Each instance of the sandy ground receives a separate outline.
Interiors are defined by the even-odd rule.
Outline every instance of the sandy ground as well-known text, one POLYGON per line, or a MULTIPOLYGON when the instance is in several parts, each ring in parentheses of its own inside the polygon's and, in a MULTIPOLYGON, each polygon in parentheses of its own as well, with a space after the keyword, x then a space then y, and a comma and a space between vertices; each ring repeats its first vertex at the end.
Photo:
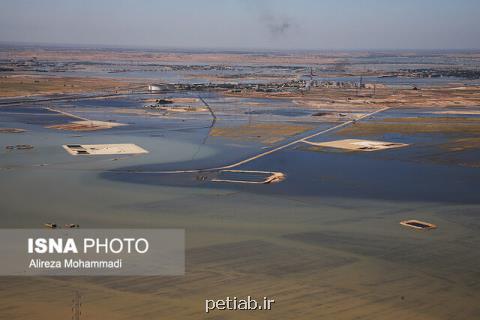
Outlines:
POLYGON ((127 82, 108 79, 82 78, 68 77, 56 77, 21 75, 7 76, 0 77, 0 97, 22 97, 38 95, 53 94, 83 93, 100 92, 124 92, 131 86, 127 82))
POLYGON ((257 124, 226 127, 214 127, 209 134, 212 136, 232 139, 247 140, 259 141, 266 144, 273 144, 281 141, 288 137, 313 129, 315 127, 308 125, 300 125, 269 123, 255 123, 257 124))
POLYGON ((324 142, 320 143, 310 142, 306 142, 309 144, 316 147, 320 147, 341 149, 353 151, 363 151, 368 152, 373 151, 377 151, 394 148, 405 147, 409 144, 395 143, 380 141, 365 140, 355 139, 343 139, 345 140, 340 140, 324 142))
POLYGON ((70 123, 66 124, 54 125, 48 126, 45 128, 62 130, 77 131, 88 131, 103 130, 112 128, 120 126, 125 126, 126 124, 119 123, 113 122, 97 121, 86 120, 82 121, 74 121, 70 123))
POLYGON ((412 134, 427 133, 437 133, 450 134, 454 133, 465 134, 480 134, 480 118, 459 118, 447 117, 443 118, 439 117, 429 117, 415 118, 387 118, 380 121, 376 121, 360 122, 348 127, 343 128, 336 133, 340 135, 368 136, 377 135, 388 133, 412 134))
POLYGON ((22 133, 26 131, 27 130, 16 128, 0 128, 0 133, 22 133))
POLYGON ((377 88, 374 95, 373 89, 363 89, 358 91, 354 89, 321 88, 317 87, 308 92, 302 93, 287 93, 283 92, 275 93, 251 92, 243 93, 225 93, 229 96, 233 96, 259 98, 278 98, 276 99, 288 98, 293 99, 294 103, 300 106, 324 109, 322 108, 346 110, 350 108, 359 106, 375 108, 382 106, 398 107, 402 106, 421 107, 467 107, 480 105, 480 87, 457 88, 448 87, 438 87, 426 88, 421 90, 401 89, 377 88))
POLYGON ((480 110, 457 110, 459 111, 453 110, 450 110, 446 111, 435 111, 430 113, 437 114, 456 115, 480 115, 480 110))
POLYGON ((258 63, 275 64, 279 63, 286 64, 298 64, 307 63, 311 64, 320 63, 333 63, 338 61, 346 56, 352 54, 342 53, 338 53, 338 55, 317 53, 318 54, 306 54, 300 55, 297 53, 274 54, 238 53, 203 53, 199 52, 195 53, 169 52, 146 52, 130 50, 119 51, 111 52, 113 51, 79 50, 68 50, 70 51, 52 49, 48 50, 36 49, 38 50, 24 50, 12 52, 6 51, 0 51, 0 59, 17 59, 21 58, 28 59, 35 57, 39 60, 56 61, 60 60, 79 61, 133 61, 154 62, 158 63, 167 62, 183 62, 188 63, 195 62, 216 63, 220 64, 225 63, 258 63))
MULTIPOLYGON (((0 59, 31 59, 35 57, 39 60, 43 60, 56 61, 60 60, 81 61, 137 61, 161 63, 162 62, 181 62, 234 63, 290 64, 323 64, 334 63, 341 67, 346 64, 345 60, 349 58, 368 57, 372 57, 372 52, 364 51, 300 52, 277 52, 273 53, 265 52, 200 52, 180 52, 130 50, 127 49, 123 50, 118 49, 109 51, 92 49, 87 49, 79 50, 72 48, 68 50, 42 47, 17 50, 0 50, 0 59)), ((446 57, 479 59, 480 55, 476 52, 468 52, 456 53, 442 53, 446 57)), ((418 53, 412 52, 396 52, 397 56, 414 56, 418 53)), ((365 69, 361 71, 365 74, 365 69)))

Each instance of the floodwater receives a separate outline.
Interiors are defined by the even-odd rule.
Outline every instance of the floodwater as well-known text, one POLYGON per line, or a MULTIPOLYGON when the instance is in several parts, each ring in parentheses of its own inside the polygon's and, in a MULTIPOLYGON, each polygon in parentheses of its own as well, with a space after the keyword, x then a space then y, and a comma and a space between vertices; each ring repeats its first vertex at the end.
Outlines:
MULTIPOLYGON (((480 170, 476 167, 464 166, 462 161, 444 162, 430 160, 443 154, 440 146, 453 137, 443 134, 381 134, 361 138, 409 143, 409 147, 375 152, 336 152, 310 149, 307 145, 299 144, 243 165, 235 169, 278 171, 286 175, 286 181, 269 185, 232 184, 198 180, 198 174, 161 174, 154 171, 217 167, 233 163, 295 139, 291 137, 272 146, 253 141, 209 136, 212 121, 207 113, 198 115, 148 116, 113 112, 118 108, 142 109, 144 96, 59 102, 54 107, 93 120, 110 120, 129 125, 104 131, 88 132, 55 131, 44 126, 70 121, 64 116, 42 109, 43 104, 0 108, 0 126, 27 129, 25 133, 0 133, 0 208, 3 228, 39 228, 46 222, 79 224, 83 228, 155 228, 172 227, 185 228, 187 235, 187 274, 180 279, 163 278, 139 279, 134 285, 125 278, 106 281, 95 279, 70 280, 51 279, 45 282, 35 279, 23 280, 12 292, 12 297, 27 295, 34 301, 40 298, 27 289, 54 286, 45 293, 54 309, 71 308, 61 297, 68 293, 55 286, 73 288, 80 282, 83 290, 99 299, 85 302, 86 308, 97 314, 103 310, 125 318, 132 317, 138 303, 162 316, 184 319, 193 313, 207 296, 230 296, 253 295, 274 297, 278 302, 269 316, 275 318, 297 313, 303 319, 342 319, 480 319, 480 277, 479 272, 480 214, 480 170), (149 151, 145 156, 72 156, 65 152, 61 144, 134 143, 149 151), (407 219, 425 220, 440 226, 435 231, 413 231, 398 224, 407 219), (35 149, 7 151, 5 145, 31 144, 35 149), (105 287, 115 292, 108 302, 105 287)), ((287 105, 266 99, 259 102, 273 104, 266 112, 252 112, 244 104, 252 101, 211 96, 206 100, 220 115, 216 125, 234 125, 265 121, 309 123, 319 130, 336 125, 319 120, 306 108, 291 114, 287 105)), ((378 121, 386 117, 435 116, 414 108, 389 110, 365 121, 378 121)), ((349 138, 332 131, 314 139, 320 141, 349 138)), ((479 150, 458 154, 460 158, 480 159, 479 150)))

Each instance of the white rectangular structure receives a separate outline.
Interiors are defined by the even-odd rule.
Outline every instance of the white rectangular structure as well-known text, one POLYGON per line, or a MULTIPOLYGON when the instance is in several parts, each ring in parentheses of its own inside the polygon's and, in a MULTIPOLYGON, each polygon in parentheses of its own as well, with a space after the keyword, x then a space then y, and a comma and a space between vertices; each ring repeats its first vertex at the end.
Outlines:
POLYGON ((68 145, 63 145, 63 147, 66 151, 72 155, 110 155, 133 154, 144 154, 148 153, 148 151, 134 144, 96 144, 88 145, 70 144, 68 145))

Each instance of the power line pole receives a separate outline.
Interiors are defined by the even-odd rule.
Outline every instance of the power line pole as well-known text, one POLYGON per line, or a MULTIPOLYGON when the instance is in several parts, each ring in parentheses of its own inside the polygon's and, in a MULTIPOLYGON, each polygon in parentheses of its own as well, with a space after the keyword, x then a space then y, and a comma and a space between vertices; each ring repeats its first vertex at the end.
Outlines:
POLYGON ((75 293, 72 302, 72 320, 80 320, 81 312, 80 307, 81 309, 81 297, 78 291, 75 291, 75 293))

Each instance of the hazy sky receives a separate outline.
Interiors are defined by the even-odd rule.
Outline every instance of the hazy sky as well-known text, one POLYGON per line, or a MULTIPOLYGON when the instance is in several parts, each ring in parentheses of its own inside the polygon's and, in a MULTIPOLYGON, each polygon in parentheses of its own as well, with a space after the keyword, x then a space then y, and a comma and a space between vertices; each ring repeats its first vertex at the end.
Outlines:
POLYGON ((0 0, 0 41, 56 43, 63 44, 85 44, 126 46, 163 47, 312 49, 432 49, 480 48, 480 0, 278 0, 177 0, 171 1, 149 0, 0 0))

